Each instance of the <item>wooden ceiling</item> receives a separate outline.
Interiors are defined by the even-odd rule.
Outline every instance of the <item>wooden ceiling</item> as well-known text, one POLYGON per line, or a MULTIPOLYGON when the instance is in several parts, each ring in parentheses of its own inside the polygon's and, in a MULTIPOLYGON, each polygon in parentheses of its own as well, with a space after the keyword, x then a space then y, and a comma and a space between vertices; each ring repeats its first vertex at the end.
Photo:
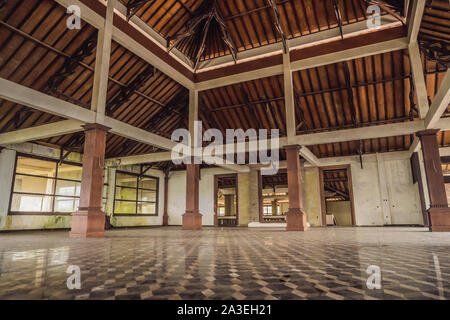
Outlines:
MULTIPOLYGON (((4 8, 0 10, 0 77, 51 95, 86 108, 90 108, 95 63, 97 32, 92 26, 83 22, 81 30, 69 30, 66 25, 66 10, 52 0, 9 0, 4 8)), ((170 138, 172 131, 176 128, 185 127, 185 113, 187 91, 179 84, 113 41, 111 50, 110 77, 108 85, 107 112, 116 119, 170 138), (178 101, 175 105, 168 103, 178 101)), ((62 118, 24 107, 8 101, 0 101, 0 131, 6 132, 60 120, 62 118)), ((134 142, 118 136, 108 135, 107 148, 107 156, 113 156, 144 153, 159 151, 148 145, 134 142)), ((83 134, 79 133, 46 139, 43 143, 81 151, 83 143, 83 134)))
MULTIPOLYGON (((65 9, 52 0, 8 0, 0 12, 0 77, 46 93, 86 108, 90 108, 95 60, 96 29, 82 21, 82 30, 67 30, 65 9)), ((408 53, 402 50, 300 71, 294 73, 297 128, 299 134, 336 130, 397 122, 412 121, 417 119, 408 53)), ((108 115, 132 125, 169 138, 175 128, 187 127, 188 90, 114 41, 112 47, 108 88, 108 115)), ((224 134, 226 129, 279 129, 282 136, 286 134, 283 77, 279 75, 200 92, 200 116, 205 128, 219 128, 224 134)), ((281 41, 281 33, 277 31, 273 9, 266 0, 217 0, 218 9, 238 52, 281 41)), ((287 39, 338 27, 332 0, 324 0, 324 6, 313 0, 277 0, 277 9, 287 39)), ((168 39, 185 32, 187 23, 202 5, 203 1, 185 0, 153 0, 146 3, 134 13, 168 39)), ((414 137, 406 136, 314 146, 310 149, 319 157, 326 157, 408 149, 414 137)), ((6 132, 61 120, 61 118, 0 99, 0 132, 6 132)), ((449 33, 442 26, 450 26, 450 16, 443 5, 447 2, 434 0, 427 5, 419 39, 434 37, 448 41, 449 33)), ((107 157, 113 157, 162 151, 112 134, 107 137, 107 157)), ((446 70, 442 63, 423 53, 423 62, 429 99, 433 100, 446 70)), ((365 20, 365 0, 337 0, 343 24, 365 20)), ((38 143, 82 151, 83 133, 49 138, 38 143)), ((230 49, 223 40, 223 30, 218 26, 216 34, 210 34, 214 46, 208 44, 201 60, 228 54, 230 49)), ((189 37, 188 36, 176 46, 190 57, 189 37)), ((439 141, 441 145, 450 145, 445 132, 440 134, 439 141)), ((195 31, 194 38, 203 33, 195 31)))
POLYGON ((420 30, 419 38, 419 42, 423 51, 424 51, 429 59, 437 61, 443 66, 449 67, 450 65, 450 2, 446 0, 433 0, 425 2, 426 4, 420 30))
POLYGON ((336 14, 336 8, 339 10, 343 25, 365 20, 367 16, 367 4, 365 0, 325 0, 321 1, 307 0, 153 0, 149 1, 131 0, 121 0, 130 10, 130 15, 136 15, 169 41, 170 46, 175 46, 185 55, 195 62, 197 58, 201 61, 230 54, 234 51, 238 52, 282 41, 325 30, 338 27, 339 23, 336 14), (208 19, 211 12, 214 11, 212 18, 208 19))

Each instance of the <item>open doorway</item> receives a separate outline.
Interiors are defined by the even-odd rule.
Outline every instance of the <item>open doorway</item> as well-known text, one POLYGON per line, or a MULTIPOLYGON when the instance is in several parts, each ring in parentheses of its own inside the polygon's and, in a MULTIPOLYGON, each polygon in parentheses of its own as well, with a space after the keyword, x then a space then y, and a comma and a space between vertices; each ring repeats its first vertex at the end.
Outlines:
POLYGON ((220 227, 234 227, 239 225, 238 195, 237 174, 231 174, 229 175, 216 175, 215 178, 215 226, 220 227))
POLYGON ((337 167, 321 168, 320 177, 321 175, 322 200, 322 226, 355 226, 355 219, 353 197, 350 168, 348 165, 343 167, 337 167))
POLYGON ((285 169, 280 171, 275 175, 261 177, 260 210, 260 222, 266 223, 275 222, 286 222, 286 215, 289 209, 288 187, 287 172, 285 169))

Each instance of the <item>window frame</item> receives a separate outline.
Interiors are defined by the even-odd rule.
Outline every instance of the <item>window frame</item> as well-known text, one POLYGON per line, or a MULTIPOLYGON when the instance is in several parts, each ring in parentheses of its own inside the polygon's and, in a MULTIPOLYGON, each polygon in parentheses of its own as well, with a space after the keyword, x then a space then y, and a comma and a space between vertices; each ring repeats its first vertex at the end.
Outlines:
POLYGON ((75 162, 65 160, 61 161, 57 159, 36 155, 33 155, 17 152, 16 155, 13 174, 8 211, 8 215, 15 216, 27 216, 31 215, 36 216, 71 216, 73 212, 62 212, 54 211, 56 198, 63 198, 80 199, 79 196, 56 195, 57 181, 64 181, 80 183, 81 185, 81 181, 64 178, 58 178, 58 173, 59 163, 80 167, 82 168, 82 164, 75 162), (14 194, 24 195, 39 196, 46 197, 44 196, 52 197, 52 211, 12 211, 12 203, 14 194), (20 157, 55 163, 55 177, 44 177, 36 175, 17 173, 17 165, 19 156, 20 157), (52 192, 51 194, 47 194, 20 192, 14 192, 14 189, 17 175, 22 176, 39 178, 53 180, 52 192))
POLYGON ((113 211, 112 212, 113 216, 124 217, 159 217, 159 177, 157 177, 145 174, 138 174, 133 172, 129 172, 120 170, 116 170, 115 175, 113 207, 113 211), (136 200, 117 200, 117 187, 134 190, 136 191, 136 200), (136 208, 136 213, 116 213, 116 201, 134 203, 136 208), (121 186, 117 184, 117 174, 123 174, 136 177, 136 187, 121 186), (144 177, 154 179, 156 180, 156 190, 143 188, 139 188, 139 177, 144 177), (143 214, 138 213, 138 205, 141 203, 148 203, 155 204, 155 214, 143 214), (157 192, 156 193, 155 201, 139 201, 139 192, 140 190, 157 192))

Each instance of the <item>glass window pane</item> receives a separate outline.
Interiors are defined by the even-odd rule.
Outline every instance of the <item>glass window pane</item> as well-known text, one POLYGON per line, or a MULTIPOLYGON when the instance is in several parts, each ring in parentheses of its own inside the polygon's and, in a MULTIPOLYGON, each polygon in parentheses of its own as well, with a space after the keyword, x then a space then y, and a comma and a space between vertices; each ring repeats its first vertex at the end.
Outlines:
POLYGON ((52 212, 53 197, 47 196, 24 195, 20 194, 13 194, 11 208, 11 212, 52 212))
POLYGON ((82 167, 80 166, 76 166, 67 164, 63 164, 58 167, 58 173, 57 178, 73 180, 81 181, 82 177, 82 167))
POLYGON ((116 185, 118 186, 133 187, 137 187, 137 177, 135 176, 122 173, 118 172, 116 176, 116 185))
POLYGON ((79 197, 80 195, 81 183, 77 182, 68 181, 62 180, 57 180, 56 185, 56 195, 67 196, 75 196, 79 197))
POLYGON ((139 182, 139 188, 156 190, 157 188, 157 180, 153 178, 146 177, 142 177, 139 182))
POLYGON ((30 193, 43 194, 53 194, 53 186, 54 180, 45 178, 35 177, 28 176, 16 175, 14 185, 14 192, 30 193))
POLYGON ((80 199, 74 198, 56 197, 55 200, 55 212, 65 212, 63 213, 70 212, 74 212, 78 210, 79 200, 80 199))
POLYGON ((46 177, 55 177, 56 167, 56 162, 47 161, 19 156, 17 160, 16 172, 31 175, 36 175, 46 177))
POLYGON ((131 202, 115 201, 115 206, 114 213, 119 214, 136 214, 136 204, 135 202, 131 202))
POLYGON ((116 192, 115 199, 118 200, 125 200, 136 201, 136 195, 137 191, 136 189, 132 189, 126 188, 116 187, 116 192))
POLYGON ((156 214, 156 204, 150 203, 138 203, 138 214, 156 214))
POLYGON ((139 190, 139 195, 138 200, 141 201, 145 201, 156 202, 156 191, 139 190))

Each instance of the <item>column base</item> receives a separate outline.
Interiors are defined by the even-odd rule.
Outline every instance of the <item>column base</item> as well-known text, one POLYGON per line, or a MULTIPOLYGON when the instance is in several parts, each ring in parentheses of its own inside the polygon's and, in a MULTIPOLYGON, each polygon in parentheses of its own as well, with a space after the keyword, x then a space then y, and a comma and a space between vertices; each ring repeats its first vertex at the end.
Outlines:
POLYGON ((104 237, 105 231, 105 223, 106 215, 100 209, 96 208, 87 208, 89 209, 80 210, 72 214, 71 230, 70 234, 69 234, 71 238, 97 238, 104 237))
POLYGON ((428 211, 429 215, 430 225, 430 231, 435 232, 450 232, 450 208, 430 208, 428 211))
POLYGON ((168 221, 168 219, 169 221, 168 216, 163 216, 163 226, 168 226, 169 225, 168 221))
POLYGON ((182 229, 185 230, 201 230, 202 228, 202 217, 203 215, 198 212, 186 212, 182 217, 182 229))
POLYGON ((301 209, 289 209, 288 213, 286 215, 286 220, 287 224, 286 231, 307 231, 308 227, 307 226, 307 217, 305 212, 301 209))

